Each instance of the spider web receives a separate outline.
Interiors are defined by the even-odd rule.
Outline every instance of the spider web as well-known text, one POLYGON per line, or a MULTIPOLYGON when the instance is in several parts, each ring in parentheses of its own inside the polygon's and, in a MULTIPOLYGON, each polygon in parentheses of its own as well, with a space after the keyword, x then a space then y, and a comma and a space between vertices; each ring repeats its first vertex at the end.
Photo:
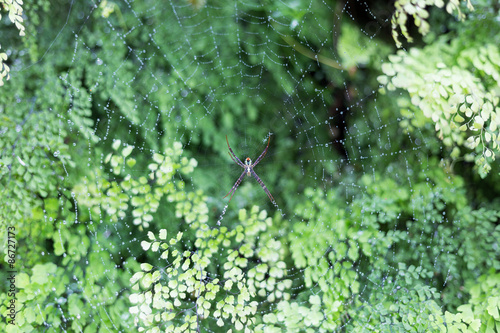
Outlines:
MULTIPOLYGON (((393 303, 401 315, 438 306, 431 289, 443 281, 426 270, 428 261, 437 271, 445 248, 436 253, 425 249, 443 243, 444 235, 427 238, 428 231, 417 229, 425 221, 438 226, 418 207, 427 204, 423 189, 415 186, 415 178, 426 179, 430 191, 446 191, 428 172, 433 163, 426 154, 433 134, 416 128, 413 132, 402 130, 399 116, 388 117, 374 72, 369 70, 381 65, 392 46, 389 38, 391 13, 368 2, 335 3, 322 1, 287 3, 175 1, 119 1, 72 5, 67 24, 36 68, 59 52, 72 55, 71 67, 81 69, 83 86, 76 85, 69 72, 60 76, 70 99, 86 89, 93 110, 91 131, 85 132, 78 123, 61 124, 77 135, 79 154, 88 159, 87 174, 66 167, 68 179, 76 178, 75 183, 59 191, 76 207, 72 233, 89 236, 90 244, 77 267, 87 273, 68 282, 65 295, 80 295, 81 305, 89 304, 91 308, 78 314, 61 303, 56 306, 59 316, 67 318, 65 330, 95 328, 101 331, 133 331, 138 327, 215 332, 244 329, 278 331, 389 330, 397 324, 386 322, 387 327, 373 327, 371 323, 387 313, 384 302, 393 303), (180 289, 168 269, 176 267, 173 253, 165 260, 149 249, 156 240, 171 240, 171 251, 185 252, 204 287, 180 289), (161 309, 145 306, 149 297, 143 279, 144 263, 151 264, 163 285, 168 287, 174 310, 156 322, 146 315, 163 313, 161 309), (255 170, 277 202, 273 205, 254 177, 245 177, 228 205, 224 198, 242 171, 227 155, 226 134, 237 157, 255 159, 261 154, 270 135, 269 150, 255 170), (251 293, 243 308, 227 309, 225 318, 217 302, 238 296, 243 291, 251 293), (415 291, 422 296, 421 308, 403 308, 415 291), (410 242, 415 252, 406 258, 400 239, 410 242), (210 252, 210 263, 204 265, 194 257, 210 252), (98 298, 94 295, 101 285, 115 285, 98 298), (220 288, 212 300, 205 294, 209 286, 220 288), (162 183, 157 202, 147 197, 162 183), (408 211, 395 207, 402 201, 411 201, 408 211), (246 264, 228 264, 228 257, 234 256, 246 264), (110 305, 115 302, 121 305, 118 315, 110 305), (175 302, 173 293, 188 293, 175 302), (245 277, 228 274, 233 267, 245 277), (247 258, 241 247, 253 248, 247 258), (353 313, 365 313, 366 317, 353 317, 353 313), (82 319, 83 325, 70 326, 82 319), (234 280, 234 288, 225 284, 234 280), (218 235, 229 241, 227 246, 218 235)), ((56 227, 64 244, 67 226, 56 227)), ((63 248, 61 256, 74 256, 63 248)))

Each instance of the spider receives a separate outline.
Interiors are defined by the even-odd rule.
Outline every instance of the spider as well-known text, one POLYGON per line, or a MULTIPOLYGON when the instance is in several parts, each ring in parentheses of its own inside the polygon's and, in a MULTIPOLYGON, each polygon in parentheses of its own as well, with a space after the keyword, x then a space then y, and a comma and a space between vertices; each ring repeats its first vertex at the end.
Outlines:
POLYGON ((257 174, 253 170, 256 165, 260 162, 266 153, 270 142, 270 137, 269 137, 267 146, 260 156, 256 160, 252 165, 252 161, 248 156, 245 160, 245 163, 241 162, 241 160, 235 155, 230 146, 226 134, 226 139, 227 143, 230 153, 228 152, 233 161, 244 169, 243 173, 241 175, 237 180, 228 194, 224 198, 231 194, 230 201, 229 199, 228 205, 231 200, 236 190, 242 181, 245 175, 249 176, 253 176, 264 190, 273 204, 276 202, 269 191, 257 174))

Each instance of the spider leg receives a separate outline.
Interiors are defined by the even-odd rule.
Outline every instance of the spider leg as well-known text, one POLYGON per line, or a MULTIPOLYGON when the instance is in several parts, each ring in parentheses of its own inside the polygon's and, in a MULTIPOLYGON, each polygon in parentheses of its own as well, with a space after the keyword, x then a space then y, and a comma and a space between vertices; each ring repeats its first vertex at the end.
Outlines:
POLYGON ((234 162, 238 161, 238 163, 236 163, 243 167, 245 167, 244 163, 235 155, 230 146, 228 140, 227 136, 226 134, 226 139, 228 147, 230 152, 234 157, 233 162, 236 158, 236 161, 234 162))
POLYGON ((265 149, 261 154, 256 160, 252 166, 253 167, 254 167, 259 163, 266 153, 269 145, 270 140, 270 136, 269 135, 268 143, 265 149))
POLYGON ((264 184, 263 182, 256 173, 255 173, 252 168, 251 173, 253 177, 254 177, 264 190, 268 196, 272 203, 275 203, 275 201, 273 197, 267 188, 264 184))
POLYGON ((229 155, 235 163, 239 165, 244 168, 245 168, 245 165, 241 164, 234 159, 232 155, 228 152, 229 155))
POLYGON ((231 200, 238 186, 239 186, 243 179, 246 174, 246 172, 245 170, 237 180, 230 191, 229 192, 224 198, 226 198, 230 193, 231 195, 230 199, 228 203, 228 205, 231 200))

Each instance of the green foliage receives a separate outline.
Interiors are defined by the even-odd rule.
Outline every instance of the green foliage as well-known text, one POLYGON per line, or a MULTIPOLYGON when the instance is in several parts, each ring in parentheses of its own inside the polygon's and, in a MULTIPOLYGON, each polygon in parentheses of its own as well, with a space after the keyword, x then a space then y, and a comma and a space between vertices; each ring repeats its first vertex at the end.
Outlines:
POLYGON ((458 312, 454 314, 446 311, 444 318, 445 320, 441 327, 443 329, 447 327, 449 332, 495 332, 500 330, 500 273, 496 273, 494 268, 487 273, 481 276, 476 282, 468 283, 468 288, 472 297, 469 302, 458 307, 458 312))
POLYGON ((341 63, 344 68, 354 70, 359 67, 370 66, 368 67, 378 69, 379 65, 386 56, 390 54, 391 50, 389 46, 382 43, 376 45, 371 43, 371 39, 361 32, 353 25, 347 22, 342 24, 340 37, 338 41, 339 56, 342 60, 341 63))
MULTIPOLYGON (((434 126, 438 136, 449 150, 449 158, 453 160, 463 159, 475 162, 479 174, 483 179, 488 174, 496 157, 500 152, 499 142, 500 128, 500 96, 498 90, 498 82, 500 78, 500 50, 497 37, 492 42, 488 37, 490 32, 482 29, 492 29, 485 26, 475 30, 477 42, 468 43, 465 37, 450 40, 443 38, 422 49, 413 48, 409 52, 401 51, 390 57, 390 61, 381 66, 384 73, 379 79, 390 91, 399 88, 407 91, 410 99, 400 99, 401 114, 406 118, 401 124, 407 130, 423 127, 428 121, 434 126), (427 119, 422 119, 422 114, 427 119)), ((493 23, 499 29, 498 23, 493 23)))
MULTIPOLYGON (((36 264, 32 269, 16 275, 17 298, 16 307, 17 311, 15 327, 2 322, 0 326, 5 332, 29 332, 43 330, 49 332, 59 332, 63 330, 95 332, 107 331, 106 327, 112 326, 127 318, 123 316, 125 302, 122 298, 116 299, 115 295, 121 292, 123 281, 117 270, 110 270, 105 268, 115 266, 109 259, 109 253, 102 252, 100 253, 94 252, 97 248, 84 247, 83 251, 88 263, 87 269, 83 269, 74 266, 76 262, 71 258, 64 264, 60 266, 52 263, 36 264), (96 322, 91 316, 101 317, 102 321, 96 322), (64 318, 61 313, 65 314, 64 318)), ((1 303, 0 312, 4 315, 8 312, 5 306, 8 294, 2 293, 0 297, 1 303)), ((82 248, 83 243, 76 243, 76 247, 82 248)))
POLYGON ((349 213, 345 214, 346 208, 333 190, 324 195, 318 190, 304 192, 311 200, 297 207, 296 215, 306 220, 308 224, 297 224, 290 236, 290 248, 295 267, 304 269, 304 286, 310 289, 311 295, 321 294, 322 306, 313 311, 312 304, 306 312, 297 304, 290 302, 279 306, 280 311, 273 316, 273 324, 278 323, 288 331, 299 331, 308 327, 316 327, 315 331, 328 331, 340 326, 347 312, 352 320, 345 323, 355 331, 378 328, 387 324, 388 330, 424 332, 440 330, 448 314, 443 313, 440 303, 443 298, 449 308, 454 305, 461 311, 460 303, 456 304, 456 295, 463 293, 463 284, 474 281, 490 267, 500 268, 500 253, 497 246, 500 233, 498 222, 500 215, 498 211, 484 209, 474 210, 468 207, 462 180, 456 176, 452 178, 437 168, 423 166, 426 171, 416 174, 412 192, 388 178, 376 178, 375 182, 368 176, 363 177, 361 186, 368 188, 366 195, 354 199, 349 205, 349 213), (322 318, 318 322, 303 321, 296 318, 317 318, 322 318), (429 286, 428 279, 432 279, 434 287, 429 286), (364 286, 360 295, 360 285, 364 286), (412 263, 408 268, 405 263, 412 263), (483 240, 479 245, 477 239, 483 240), (366 294, 371 296, 364 300, 366 294))
MULTIPOLYGON (((429 15, 428 7, 433 6, 438 8, 442 8, 446 5, 444 0, 397 0, 395 3, 395 11, 391 19, 392 36, 398 47, 403 46, 399 40, 398 28, 400 29, 401 33, 409 43, 413 41, 406 26, 409 17, 412 17, 419 33, 424 36, 430 32, 430 25, 428 21, 429 15)), ((463 21, 465 17, 460 8, 460 0, 448 0, 446 6, 446 10, 450 15, 457 11, 458 19, 463 21)), ((463 0, 467 2, 467 8, 470 10, 474 10, 470 0, 463 0)))
MULTIPOLYGON (((25 28, 23 24, 23 19, 22 17, 23 13, 22 0, 0 0, 0 6, 8 12, 8 16, 11 22, 14 23, 19 32, 19 36, 25 36, 25 28)), ((10 68, 7 64, 3 63, 7 60, 7 53, 0 53, 0 87, 4 85, 4 79, 9 81, 10 75, 9 76, 10 68)), ((0 19, 2 18, 1 11, 0 13, 0 19)))
POLYGON ((264 298, 271 304, 281 299, 288 299, 292 281, 284 278, 287 273, 287 266, 283 260, 284 252, 280 242, 274 239, 267 234, 274 221, 264 212, 253 206, 249 216, 245 210, 240 210, 239 217, 240 226, 231 230, 226 227, 211 229, 201 221, 207 216, 203 214, 198 217, 198 222, 189 226, 197 225, 193 247, 183 251, 182 244, 186 243, 181 232, 168 240, 166 229, 159 230, 158 235, 148 232, 149 241, 141 242, 144 251, 158 252, 160 259, 155 259, 155 264, 141 263, 141 271, 135 273, 131 279, 133 293, 129 298, 133 305, 129 312, 134 315, 136 324, 147 332, 155 332, 159 325, 168 332, 196 332, 203 327, 219 327, 241 329, 256 327, 259 321, 258 308, 264 298), (159 260, 165 264, 158 264, 159 260))
POLYGON ((353 333, 387 327, 381 331, 388 332, 493 332, 500 328, 499 303, 499 297, 500 275, 492 270, 481 277, 468 288, 472 296, 469 302, 459 306, 456 313, 441 310, 439 306, 439 295, 435 289, 422 284, 421 278, 432 275, 420 268, 410 267, 400 264, 398 275, 394 281, 387 279, 383 285, 382 292, 373 294, 368 302, 371 306, 365 307, 358 317, 359 321, 354 321, 353 333), (381 299, 376 298, 383 295, 381 299))
MULTIPOLYGON (((182 151, 180 143, 174 143, 172 148, 166 149, 165 155, 155 154, 148 168, 151 172, 148 178, 154 180, 152 186, 143 181, 141 176, 138 180, 126 176, 121 182, 111 181, 98 170, 89 174, 96 178, 84 178, 80 184, 76 184, 71 192, 72 199, 78 203, 75 213, 71 213, 72 207, 68 207, 65 199, 46 198, 40 207, 34 207, 32 215, 35 226, 41 228, 44 236, 53 243, 54 263, 34 265, 32 274, 19 276, 23 284, 17 285, 20 290, 18 297, 20 309, 17 325, 21 331, 30 331, 49 326, 49 331, 74 330, 101 331, 122 321, 125 328, 129 323, 125 320, 123 307, 128 301, 123 297, 117 300, 115 295, 124 288, 123 282, 129 283, 130 275, 120 270, 113 261, 115 253, 102 249, 101 244, 108 244, 107 235, 100 230, 90 226, 89 230, 80 222, 104 220, 108 223, 117 221, 117 217, 122 218, 129 212, 128 203, 133 207, 132 213, 143 227, 153 219, 147 214, 157 212, 158 202, 165 193, 169 194, 168 201, 184 201, 187 197, 191 198, 191 211, 187 212, 185 206, 178 204, 178 216, 189 222, 200 214, 206 214, 207 209, 202 200, 193 198, 193 194, 182 192, 166 186, 172 184, 173 176, 181 173, 185 175, 193 171, 194 160, 188 161, 185 157, 181 158, 182 151), (101 316, 106 313, 105 319, 94 323, 92 316, 101 316), (124 193, 115 201, 118 186, 124 193), (68 315, 65 322, 61 320, 60 311, 68 315), (41 313, 36 307, 41 307, 45 310, 41 313), (79 264, 85 258, 86 265, 79 264), (144 214, 137 214, 138 209, 144 214), (81 317, 81 313, 89 314, 81 317)), ((117 154, 110 153, 107 159, 111 167, 110 177, 136 165, 135 160, 129 157, 133 150, 131 146, 126 146, 117 154)), ((135 269, 136 264, 126 262, 122 263, 129 269, 135 269)), ((115 141, 112 148, 116 151, 120 149, 121 142, 115 141)), ((27 253, 19 253, 20 257, 27 258, 31 256, 27 253)), ((2 314, 7 311, 4 305, 0 310, 2 314)), ((179 179, 176 186, 184 186, 179 179)), ((20 247, 26 251, 34 249, 20 247)), ((78 103, 73 103, 75 111, 78 103)), ((27 237, 21 233, 17 237, 27 237)), ((6 294, 2 294, 2 298, 6 300, 6 294)))
MULTIPOLYGON (((165 229, 157 235, 149 232, 149 241, 142 241, 144 251, 159 252, 161 260, 166 260, 166 265, 141 264, 142 272, 137 272, 131 280, 137 292, 129 297, 134 306, 129 308, 139 326, 151 329, 161 323, 173 331, 195 331, 200 327, 246 327, 258 331, 270 331, 284 329, 291 332, 311 329, 316 332, 328 332, 346 324, 354 330, 378 327, 382 322, 395 330, 416 332, 437 330, 447 320, 440 306, 436 288, 429 287, 425 280, 444 273, 451 282, 459 279, 459 285, 449 282, 443 296, 460 292, 460 276, 472 282, 480 272, 491 266, 500 267, 494 244, 500 235, 494 224, 498 217, 497 212, 484 210, 474 211, 467 210, 460 179, 454 180, 455 188, 448 188, 449 176, 439 171, 433 179, 435 187, 428 187, 429 180, 417 178, 413 194, 389 179, 377 181, 376 187, 368 176, 362 179, 369 192, 349 203, 349 215, 335 191, 324 194, 320 191, 306 190, 307 201, 296 207, 296 216, 310 222, 296 224, 285 242, 272 239, 271 220, 254 208, 250 220, 243 209, 239 214, 240 226, 232 230, 225 228, 210 230, 204 223, 194 222, 196 238, 188 243, 181 233, 169 240, 165 229), (287 271, 284 256, 289 250, 293 260, 293 266, 302 271, 304 287, 309 291, 293 292, 293 280, 286 280, 287 271), (267 314, 261 307, 261 297, 277 306, 267 314), (441 237, 437 243, 428 244, 422 241, 437 231, 441 237), (479 247, 473 242, 478 236, 487 241, 479 247), (443 216, 455 220, 455 224, 443 224, 443 216), (407 224, 402 216, 411 216, 411 212, 415 221, 407 224), (395 269, 380 265, 392 259, 395 269), (235 286, 242 296, 238 298, 231 296, 235 286), (389 250, 395 246, 401 249, 391 256, 389 250), (406 267, 404 262, 413 262, 420 265, 406 267), (440 255, 444 248, 449 255, 440 255), (194 244, 186 249, 182 244, 194 244), (371 295, 368 300, 362 298, 367 294, 371 295), (255 313, 264 313, 261 319, 255 313), (359 289, 364 284, 362 295, 359 289), (346 321, 348 312, 351 320, 346 321), (422 233, 430 234, 422 238, 422 233)), ((201 214, 194 219, 206 221, 205 215, 201 214)), ((182 216, 176 204, 177 216, 182 216)), ((189 215, 189 208, 184 215, 189 215)))
POLYGON ((9 73, 10 69, 8 65, 3 62, 7 60, 7 54, 2 52, 1 54, 0 52, 0 85, 1 87, 4 83, 3 79, 8 80, 10 79, 10 75, 9 73))
POLYGON ((474 209, 468 205, 463 180, 459 177, 450 175, 435 167, 439 163, 431 160, 428 166, 432 172, 426 171, 426 164, 422 165, 422 169, 416 175, 412 192, 408 193, 406 188, 389 179, 377 179, 374 184, 368 177, 364 177, 364 183, 369 189, 370 196, 364 199, 365 206, 373 207, 371 213, 387 220, 389 230, 394 230, 398 236, 394 246, 399 250, 393 254, 393 265, 404 262, 433 273, 433 286, 439 289, 442 297, 450 310, 460 305, 460 300, 455 297, 461 294, 465 281, 474 281, 490 267, 500 268, 500 251, 496 245, 500 236, 500 229, 497 224, 500 217, 498 210, 484 208, 474 209), (402 234, 400 230, 406 230, 406 235, 402 234), (483 241, 478 244, 477 239, 483 241))
POLYGON ((433 273, 412 265, 408 267, 403 263, 399 263, 395 272, 389 276, 379 276, 375 273, 370 274, 369 281, 381 283, 379 288, 371 293, 368 299, 350 312, 355 319, 348 324, 349 331, 358 332, 377 330, 384 332, 439 332, 438 327, 443 321, 443 314, 438 302, 439 296, 438 292, 424 283, 425 279, 431 277, 433 273))
MULTIPOLYGON (((455 164, 461 158, 475 161, 484 177, 498 152, 498 83, 499 73, 498 24, 491 15, 452 27, 450 35, 432 40, 440 27, 429 26, 425 5, 445 6, 441 1, 398 1, 394 21, 407 39, 406 20, 411 14, 429 46, 391 55, 387 64, 382 57, 392 51, 378 35, 368 36, 355 19, 340 21, 352 10, 331 8, 329 3, 308 1, 253 3, 237 3, 237 7, 195 0, 174 8, 148 0, 130 3, 103 1, 90 12, 86 2, 72 2, 72 13, 90 13, 80 21, 72 16, 66 23, 68 7, 51 7, 52 20, 41 20, 50 3, 41 1, 24 5, 32 23, 25 30, 34 37, 13 58, 26 68, 0 93, 0 218, 19 228, 18 331, 196 331, 315 332, 349 331, 419 332, 465 330, 487 332, 499 327, 500 216, 494 182, 483 188, 467 177, 468 166, 452 169, 453 162, 439 160, 445 153, 455 164), (281 208, 273 217, 242 195, 240 201, 233 200, 220 228, 211 228, 224 205, 221 198, 235 181, 228 171, 225 134, 235 138, 238 155, 260 153, 261 139, 273 131, 269 153, 259 167, 281 208), (373 74, 382 68, 388 95, 372 98, 378 85, 373 74), (347 161, 332 149, 332 142, 345 149, 347 161), (41 61, 30 67, 26 64, 41 57, 39 50, 48 50, 41 61), (64 33, 54 37, 48 32, 65 25, 64 33), (406 89, 407 95, 391 93, 396 88, 406 89)), ((447 11, 460 13, 457 0, 448 2, 447 11)), ((0 294, 0 314, 6 315, 4 288, 0 294)), ((1 321, 0 330, 13 329, 1 321)))
POLYGON ((305 288, 310 288, 311 296, 321 294, 321 306, 313 313, 300 311, 300 307, 293 306, 288 310, 295 309, 305 317, 322 318, 314 322, 302 321, 297 327, 296 319, 299 314, 293 311, 281 321, 288 331, 295 328, 299 331, 311 326, 316 327, 322 332, 327 332, 340 327, 350 303, 354 296, 360 292, 360 281, 359 269, 355 264, 363 257, 373 263, 382 255, 394 240, 394 234, 386 235, 378 230, 376 219, 366 220, 363 225, 358 223, 362 210, 361 201, 358 202, 359 206, 353 205, 351 214, 346 214, 336 191, 330 191, 326 193, 317 190, 307 189, 304 193, 309 200, 295 208, 297 216, 310 222, 296 224, 289 236, 290 248, 295 267, 304 269, 304 278, 305 288), (320 287, 316 291, 314 286, 320 287))
MULTIPOLYGON (((20 37, 25 35, 25 28, 23 24, 22 25, 23 19, 22 17, 23 13, 22 0, 1 0, 0 3, 2 6, 2 8, 8 12, 8 16, 11 22, 15 24, 16 28, 20 31, 19 32, 20 37)), ((1 14, 0 17, 1 20, 1 14)))
MULTIPOLYGON (((197 163, 194 159, 189 160, 185 157, 182 157, 182 143, 175 142, 172 148, 168 148, 163 155, 156 152, 152 157, 153 162, 146 166, 150 174, 136 178, 132 177, 130 173, 136 165, 136 160, 131 156, 134 146, 126 146, 118 153, 109 153, 104 160, 105 165, 109 165, 112 173, 117 176, 122 176, 120 180, 107 180, 98 169, 94 172, 96 176, 90 185, 83 183, 74 187, 83 206, 88 206, 93 214, 93 218, 97 218, 103 213, 101 206, 113 222, 125 218, 130 207, 132 207, 133 224, 148 228, 153 218, 153 214, 157 212, 162 198, 166 195, 169 202, 183 202, 186 196, 193 195, 184 191, 185 183, 181 180, 175 180, 174 176, 179 172, 186 175, 192 172, 197 163)), ((185 217, 186 222, 190 223, 196 220, 197 214, 206 214, 206 207, 195 214, 185 209, 179 209, 180 214, 185 217)), ((115 140, 112 145, 113 151, 118 151, 121 145, 121 140, 115 140)))
POLYGON ((30 89, 31 83, 18 80, 7 87, 2 88, 4 93, 0 98, 0 104, 7 105, 0 118, 0 126, 2 133, 2 140, 0 140, 0 182, 1 186, 0 205, 0 218, 20 220, 26 216, 30 216, 33 208, 39 206, 40 199, 53 196, 69 176, 68 170, 76 172, 74 158, 70 153, 71 149, 80 150, 85 143, 75 140, 81 136, 93 142, 97 140, 93 134, 91 127, 93 123, 88 117, 90 113, 89 95, 83 90, 79 89, 80 73, 71 72, 66 80, 67 86, 62 81, 53 81, 43 86, 35 85, 36 92, 31 100, 25 103, 17 103, 18 95, 25 89, 30 89), (68 109, 67 114, 57 114, 54 109, 68 109), (72 126, 77 126, 78 130, 74 131, 72 126))

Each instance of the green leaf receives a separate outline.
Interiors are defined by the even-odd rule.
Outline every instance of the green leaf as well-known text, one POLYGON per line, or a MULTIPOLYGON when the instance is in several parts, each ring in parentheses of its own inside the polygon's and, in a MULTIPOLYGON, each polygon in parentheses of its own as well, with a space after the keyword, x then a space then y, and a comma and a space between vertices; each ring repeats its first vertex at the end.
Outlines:
POLYGON ((463 122, 465 120, 461 115, 457 114, 456 115, 454 118, 454 121, 457 122, 463 122))
POLYGON ((486 308, 489 314, 496 320, 500 320, 499 308, 500 306, 500 297, 498 296, 494 297, 492 297, 488 298, 487 304, 488 304, 486 308))
POLYGON ((161 229, 159 233, 159 238, 162 240, 166 240, 167 234, 167 230, 165 229, 161 229))
POLYGON ((133 158, 128 158, 126 161, 127 166, 132 167, 136 165, 136 160, 133 158))
POLYGON ((130 155, 134 148, 134 146, 130 146, 130 145, 126 147, 122 150, 122 153, 121 153, 123 157, 126 157, 130 155))
POLYGON ((121 140, 117 139, 119 140, 114 140, 114 141, 112 145, 113 150, 118 150, 118 148, 119 148, 121 144, 121 140))
POLYGON ((143 263, 139 266, 141 266, 141 270, 145 272, 149 272, 153 267, 153 266, 147 263, 143 263))

